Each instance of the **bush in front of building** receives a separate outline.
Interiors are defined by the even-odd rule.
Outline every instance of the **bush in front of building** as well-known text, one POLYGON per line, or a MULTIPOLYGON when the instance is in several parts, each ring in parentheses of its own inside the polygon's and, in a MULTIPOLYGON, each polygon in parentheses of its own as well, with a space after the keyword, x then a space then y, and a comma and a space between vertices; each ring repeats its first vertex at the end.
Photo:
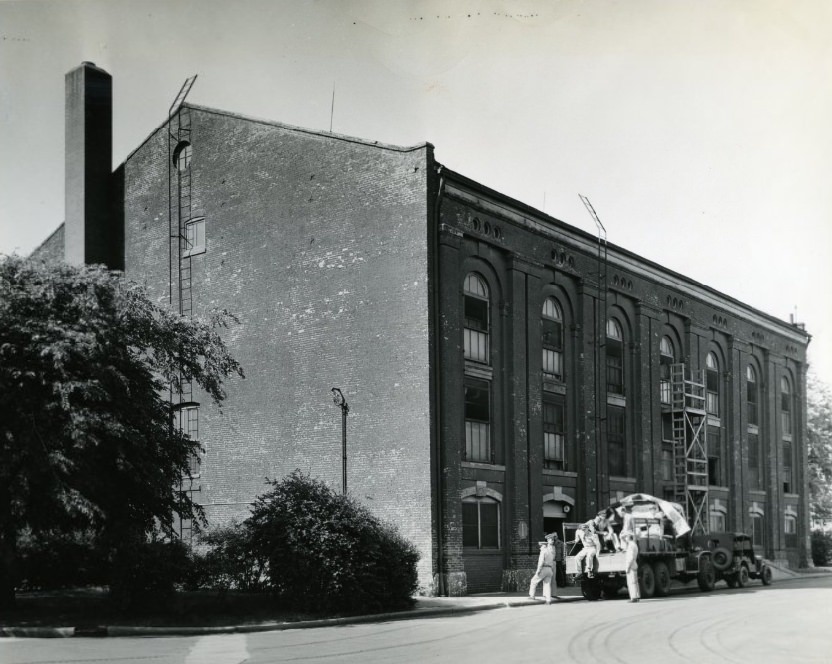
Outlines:
POLYGON ((177 587, 186 579, 192 567, 189 547, 179 539, 170 540, 148 539, 141 534, 134 538, 128 538, 115 548, 111 556, 110 598, 116 610, 127 613, 139 613, 151 610, 159 610, 169 606, 176 592, 177 587))
POLYGON ((815 566, 823 566, 832 565, 832 533, 821 530, 814 530, 811 534, 811 549, 812 559, 815 566))
POLYGON ((270 482, 271 489, 256 499, 250 518, 242 525, 249 531, 253 556, 267 560, 266 585, 281 606, 297 610, 321 612, 356 612, 379 611, 409 606, 418 584, 416 565, 420 556, 414 545, 400 535, 394 527, 381 521, 351 497, 335 493, 323 482, 308 477, 297 470, 282 480, 270 482))
POLYGON ((106 552, 95 539, 94 533, 86 529, 70 533, 52 532, 34 533, 27 531, 19 535, 16 546, 17 559, 16 580, 17 591, 34 591, 107 585, 109 566, 106 552))
POLYGON ((223 592, 233 590, 248 592, 265 590, 265 570, 267 562, 263 556, 256 555, 251 543, 251 533, 246 524, 234 523, 228 526, 216 528, 200 535, 197 546, 192 553, 192 565, 185 582, 185 590, 209 589, 223 592))

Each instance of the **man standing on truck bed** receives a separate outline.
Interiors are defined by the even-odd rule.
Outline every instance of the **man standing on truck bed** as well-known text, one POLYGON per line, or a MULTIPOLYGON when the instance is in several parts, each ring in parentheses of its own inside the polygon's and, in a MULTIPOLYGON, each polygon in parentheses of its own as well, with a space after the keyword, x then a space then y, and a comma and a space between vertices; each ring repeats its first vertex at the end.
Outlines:
MULTIPOLYGON (((556 553, 554 543, 555 533, 547 534, 545 544, 542 543, 536 571, 530 582, 529 594, 529 598, 533 600, 535 599, 537 585, 542 581, 543 583, 543 595, 547 605, 551 604, 552 600, 552 585, 555 580, 554 574, 555 558, 556 553)), ((557 588, 555 581, 555 589, 557 588)))
POLYGON ((623 531, 620 536, 625 552, 625 565, 627 585, 631 603, 640 601, 640 590, 638 578, 638 546, 631 531, 623 531))

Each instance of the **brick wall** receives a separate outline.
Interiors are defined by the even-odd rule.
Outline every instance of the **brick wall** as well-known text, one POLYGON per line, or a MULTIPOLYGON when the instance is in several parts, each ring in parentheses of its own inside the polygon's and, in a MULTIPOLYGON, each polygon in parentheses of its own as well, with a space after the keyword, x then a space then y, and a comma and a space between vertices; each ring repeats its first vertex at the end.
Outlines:
MULTIPOLYGON (((348 483, 351 494, 397 526, 421 550, 420 580, 427 585, 431 575, 431 505, 428 370, 427 209, 426 181, 429 146, 400 150, 250 120, 195 107, 191 111, 193 217, 206 217, 206 252, 192 258, 194 314, 225 307, 241 320, 224 333, 232 353, 244 367, 247 379, 230 381, 222 411, 202 403, 199 434, 207 450, 202 467, 199 498, 212 524, 246 517, 249 502, 265 489, 265 478, 279 478, 297 468, 341 490, 341 413, 331 400, 330 387, 340 387, 348 401, 348 483)), ((125 163, 125 258, 127 275, 146 284, 157 302, 168 302, 168 140, 160 129, 125 163)))
POLYGON ((51 263, 64 261, 64 226, 62 223, 47 239, 32 252, 31 257, 37 260, 41 260, 51 263))

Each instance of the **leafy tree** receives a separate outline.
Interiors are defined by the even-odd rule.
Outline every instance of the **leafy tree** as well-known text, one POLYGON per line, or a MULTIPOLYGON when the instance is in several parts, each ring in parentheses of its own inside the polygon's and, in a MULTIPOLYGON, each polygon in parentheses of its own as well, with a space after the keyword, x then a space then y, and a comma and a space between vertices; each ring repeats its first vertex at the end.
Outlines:
POLYGON ((414 545, 401 536, 394 527, 381 521, 351 497, 335 493, 323 482, 308 477, 296 470, 281 481, 270 481, 271 489, 254 502, 251 517, 243 523, 243 535, 251 547, 250 558, 266 561, 266 586, 284 606, 300 610, 325 611, 334 606, 346 611, 375 611, 409 606, 418 584, 416 565, 420 556, 414 545))
POLYGON ((171 534, 176 514, 204 523, 202 511, 178 486, 199 446, 173 426, 170 394, 176 395, 182 380, 191 380, 218 406, 224 398, 223 379, 243 373, 238 363, 230 356, 217 331, 232 317, 224 311, 209 321, 186 319, 152 303, 143 289, 119 274, 97 266, 47 265, 13 256, 0 258, 0 606, 14 604, 15 550, 18 538, 92 529, 110 549, 130 547, 156 528, 171 534))
POLYGON ((832 390, 811 371, 807 377, 807 428, 810 512, 814 518, 832 518, 832 390))

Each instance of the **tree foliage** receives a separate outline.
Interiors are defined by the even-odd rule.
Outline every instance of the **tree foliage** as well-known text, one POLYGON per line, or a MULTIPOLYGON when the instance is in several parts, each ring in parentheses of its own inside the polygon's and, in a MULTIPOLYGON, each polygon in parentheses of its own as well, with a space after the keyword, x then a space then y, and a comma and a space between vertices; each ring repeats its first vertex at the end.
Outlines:
POLYGON ((223 380, 243 371, 229 354, 217 330, 231 317, 225 311, 209 321, 183 318, 149 301, 144 289, 117 273, 95 266, 46 265, 14 256, 0 259, 0 521, 0 589, 4 601, 13 601, 13 574, 15 539, 24 531, 36 537, 43 533, 91 529, 112 543, 126 543, 155 529, 171 533, 176 515, 203 521, 201 509, 177 488, 199 446, 172 426, 170 391, 175 394, 182 380, 192 381, 217 405, 224 399, 223 380))
POLYGON ((346 611, 375 611, 408 606, 418 584, 416 565, 420 554, 394 527, 381 521, 350 497, 335 493, 322 482, 296 471, 280 481, 272 481, 270 490, 255 501, 251 516, 243 525, 255 559, 266 560, 267 586, 284 605, 301 610, 324 611, 333 606, 346 611))
POLYGON ((814 518, 832 518, 832 390, 811 371, 807 375, 807 436, 810 506, 810 510, 814 518))

